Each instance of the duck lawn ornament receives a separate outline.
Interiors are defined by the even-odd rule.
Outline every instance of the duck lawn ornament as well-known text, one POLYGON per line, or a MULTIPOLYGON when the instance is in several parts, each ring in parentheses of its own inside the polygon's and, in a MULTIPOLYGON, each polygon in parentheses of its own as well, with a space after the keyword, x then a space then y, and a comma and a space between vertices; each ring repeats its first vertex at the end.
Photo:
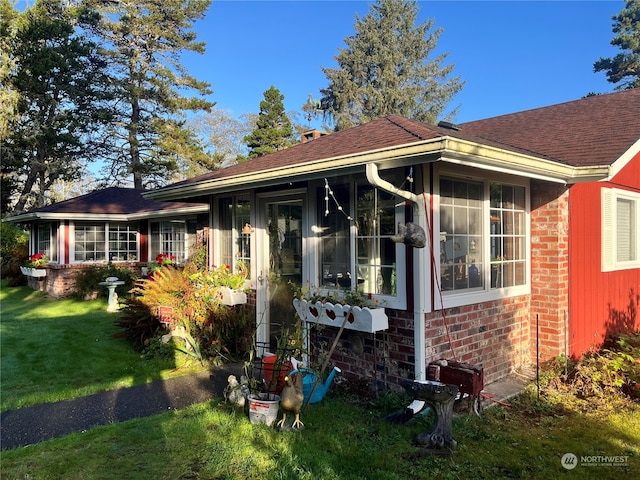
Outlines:
POLYGON ((292 372, 285 377, 285 385, 282 390, 280 397, 280 403, 283 413, 283 418, 275 425, 281 429, 300 429, 305 426, 300 420, 300 412, 303 405, 304 398, 303 387, 303 375, 300 371, 296 373, 292 372), (294 420, 290 426, 287 425, 287 413, 294 415, 294 420))

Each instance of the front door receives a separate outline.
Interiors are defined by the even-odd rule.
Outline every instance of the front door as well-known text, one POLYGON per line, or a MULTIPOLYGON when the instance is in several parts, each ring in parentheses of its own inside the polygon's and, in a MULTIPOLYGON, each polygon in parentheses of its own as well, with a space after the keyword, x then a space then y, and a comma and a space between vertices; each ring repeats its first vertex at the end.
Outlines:
POLYGON ((261 209, 264 216, 264 232, 262 244, 262 263, 263 269, 259 279, 264 297, 262 302, 258 298, 258 314, 263 316, 264 320, 259 327, 258 340, 264 342, 271 351, 275 351, 277 340, 285 330, 291 328, 295 321, 295 311, 292 304, 294 290, 302 285, 303 269, 303 202, 300 197, 285 197, 277 200, 265 200, 261 209))

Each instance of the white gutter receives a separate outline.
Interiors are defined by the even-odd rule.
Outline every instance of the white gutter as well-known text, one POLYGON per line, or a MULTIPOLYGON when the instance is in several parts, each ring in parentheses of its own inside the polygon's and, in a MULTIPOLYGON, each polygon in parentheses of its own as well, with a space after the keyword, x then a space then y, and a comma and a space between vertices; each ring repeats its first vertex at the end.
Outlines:
MULTIPOLYGON (((427 265, 425 248, 415 248, 414 253, 414 267, 413 272, 414 296, 414 347, 415 353, 414 374, 415 380, 422 381, 426 380, 426 327, 424 314, 427 310, 426 305, 426 277, 422 272, 425 265, 427 265)), ((413 221, 427 232, 429 231, 426 224, 427 214, 421 197, 410 192, 399 189, 379 176, 377 164, 373 163, 366 163, 366 179, 374 186, 412 202, 415 208, 413 221)), ((432 239, 428 238, 430 245, 432 239)))
POLYGON ((199 213, 206 213, 209 209, 208 205, 200 206, 196 206, 167 210, 159 210, 139 212, 125 214, 91 213, 69 213, 47 212, 31 212, 2 219, 3 222, 12 223, 29 222, 37 220, 50 220, 48 221, 61 220, 94 221, 118 221, 123 222, 164 217, 191 215, 199 213))

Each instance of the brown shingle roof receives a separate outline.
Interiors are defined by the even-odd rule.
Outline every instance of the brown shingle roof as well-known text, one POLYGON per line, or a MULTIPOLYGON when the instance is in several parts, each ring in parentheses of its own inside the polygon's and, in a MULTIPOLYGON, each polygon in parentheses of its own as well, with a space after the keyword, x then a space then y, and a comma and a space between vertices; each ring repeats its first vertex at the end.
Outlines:
POLYGON ((219 179, 267 170, 297 165, 324 159, 333 158, 407 144, 422 140, 440 137, 447 134, 447 130, 442 128, 412 121, 399 116, 391 115, 349 129, 323 136, 306 143, 302 143, 283 150, 249 160, 223 169, 210 172, 173 185, 187 185, 203 181, 219 179))
POLYGON ((462 134, 470 134, 520 148, 569 166, 583 166, 610 165, 637 141, 640 139, 640 88, 594 96, 564 103, 462 124, 460 126, 462 134))
POLYGON ((148 212, 167 211, 177 210, 197 206, 192 203, 182 202, 163 202, 147 199, 141 195, 149 190, 114 187, 96 191, 43 207, 32 210, 28 213, 50 213, 55 214, 128 215, 148 212))
POLYGON ((193 184, 308 163, 314 161, 350 155, 447 136, 542 158, 571 166, 609 166, 640 138, 640 88, 613 93, 590 97, 570 102, 502 116, 461 124, 459 130, 430 125, 393 115, 382 118, 296 146, 174 184, 169 187, 193 184))

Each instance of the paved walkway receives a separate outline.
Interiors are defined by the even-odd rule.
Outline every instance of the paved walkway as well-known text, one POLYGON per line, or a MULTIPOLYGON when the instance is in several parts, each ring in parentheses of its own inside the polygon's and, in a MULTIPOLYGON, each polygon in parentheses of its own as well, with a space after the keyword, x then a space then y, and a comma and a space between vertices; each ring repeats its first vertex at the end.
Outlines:
POLYGON ((79 398, 2 412, 0 416, 0 449, 4 450, 36 443, 49 439, 60 437, 75 432, 83 432, 94 427, 157 414, 174 409, 180 409, 216 398, 222 397, 229 375, 233 374, 239 377, 242 371, 242 364, 229 364, 210 371, 152 382, 147 384, 107 391, 79 398))
MULTIPOLYGON (((234 374, 239 378, 242 373, 242 364, 236 363, 227 365, 205 372, 152 382, 147 384, 107 391, 75 399, 38 405, 0 413, 0 449, 4 450, 37 443, 48 439, 61 437, 74 432, 83 432, 95 427, 153 415, 174 409, 181 409, 191 405, 222 397, 229 375, 234 374)), ((522 391, 530 377, 513 375, 486 386, 484 392, 489 396, 483 402, 484 409, 498 402, 505 402, 522 391)))

